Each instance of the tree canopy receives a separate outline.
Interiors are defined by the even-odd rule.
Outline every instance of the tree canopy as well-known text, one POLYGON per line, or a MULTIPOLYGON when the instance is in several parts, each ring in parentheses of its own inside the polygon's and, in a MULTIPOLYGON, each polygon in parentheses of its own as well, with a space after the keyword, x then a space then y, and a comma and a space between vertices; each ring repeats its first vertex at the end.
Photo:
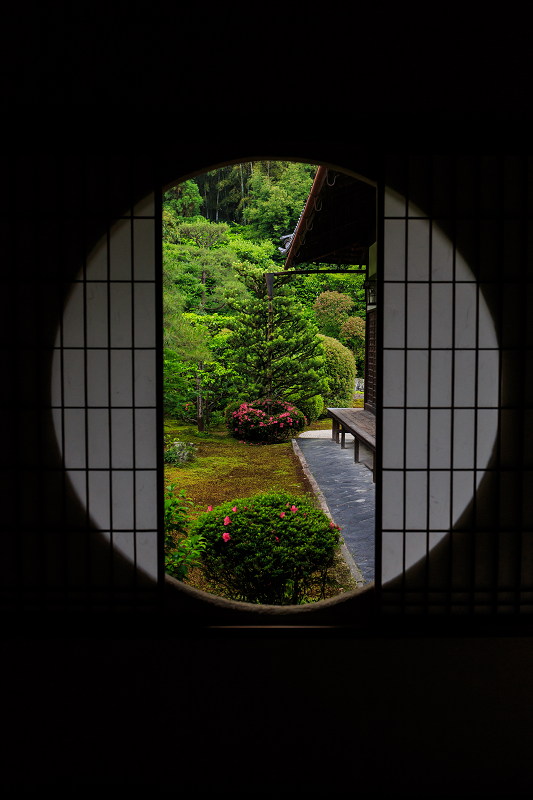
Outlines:
POLYGON ((165 193, 163 203, 163 284, 166 405, 178 417, 182 408, 195 409, 198 420, 206 413, 220 414, 228 403, 247 394, 249 399, 271 394, 318 409, 328 394, 323 345, 317 333, 338 339, 355 354, 360 375, 364 368, 364 275, 338 274, 287 275, 276 279, 275 300, 270 314, 264 272, 281 272, 284 257, 279 253, 281 235, 293 232, 305 204, 317 167, 301 163, 260 161, 223 167, 184 182, 165 193))

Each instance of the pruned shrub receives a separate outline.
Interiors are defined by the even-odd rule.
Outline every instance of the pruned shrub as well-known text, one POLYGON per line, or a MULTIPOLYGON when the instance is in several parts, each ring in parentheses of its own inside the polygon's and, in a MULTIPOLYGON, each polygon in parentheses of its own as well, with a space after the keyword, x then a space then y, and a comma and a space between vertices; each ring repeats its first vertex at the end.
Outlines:
POLYGON ((324 403, 323 398, 319 395, 312 396, 314 397, 304 399, 300 397, 291 397, 290 401, 303 413, 307 420, 307 425, 319 419, 324 407, 324 403))
POLYGON ((302 431, 307 423, 306 417, 298 408, 287 402, 277 399, 258 399, 249 403, 243 402, 236 410, 227 412, 226 424, 230 433, 237 439, 251 442, 274 443, 284 441, 290 437, 302 431))
POLYGON ((190 534, 202 536, 206 546, 201 557, 205 574, 211 580, 223 585, 231 599, 270 605, 296 605, 305 602, 305 597, 318 572, 321 589, 321 597, 325 597, 325 588, 329 569, 333 566, 335 551, 340 539, 340 527, 331 522, 324 512, 306 498, 293 496, 281 491, 263 494, 225 503, 201 515, 192 526, 190 534))
POLYGON ((354 387, 356 376, 356 363, 353 353, 339 341, 330 337, 319 335, 324 348, 325 358, 324 372, 329 384, 329 391, 324 396, 324 405, 331 407, 350 407, 353 399, 354 387))

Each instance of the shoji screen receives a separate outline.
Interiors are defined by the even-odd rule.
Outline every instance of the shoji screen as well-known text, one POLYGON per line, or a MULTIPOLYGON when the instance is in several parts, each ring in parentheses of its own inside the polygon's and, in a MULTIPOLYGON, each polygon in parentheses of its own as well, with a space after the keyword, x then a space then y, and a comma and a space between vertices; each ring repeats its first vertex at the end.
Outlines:
POLYGON ((7 250, 8 278, 3 297, 8 299, 4 321, 12 347, 4 362, 13 382, 2 396, 11 416, 8 465, 3 464, 4 505, 1 567, 4 602, 23 608, 90 610, 116 608, 154 608, 161 576, 157 537, 157 480, 163 480, 157 469, 157 387, 158 288, 161 284, 160 190, 156 192, 152 164, 125 158, 54 158, 12 164, 9 231, 2 244, 7 250))
POLYGON ((388 156, 385 163, 381 210, 383 246, 382 322, 382 401, 381 606, 383 613, 515 613, 531 611, 533 595, 532 544, 531 463, 531 395, 532 292, 526 264, 531 255, 528 161, 518 156, 500 157, 388 156))

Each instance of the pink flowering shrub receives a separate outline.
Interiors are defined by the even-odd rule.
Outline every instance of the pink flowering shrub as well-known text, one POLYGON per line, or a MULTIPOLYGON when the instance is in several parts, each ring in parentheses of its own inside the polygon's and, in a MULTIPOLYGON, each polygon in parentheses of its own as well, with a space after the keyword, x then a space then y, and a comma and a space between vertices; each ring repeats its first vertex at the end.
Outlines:
POLYGON ((295 498, 284 492, 271 492, 222 504, 203 514, 193 523, 192 533, 202 536, 207 544, 202 555, 202 565, 207 578, 223 585, 232 599, 269 605, 295 605, 305 602, 305 596, 318 573, 324 597, 328 571, 333 566, 335 551, 340 538, 338 525, 331 527, 329 518, 306 497, 295 498))
POLYGON ((307 423, 307 419, 301 411, 292 404, 278 399, 270 400, 270 412, 268 399, 261 399, 231 406, 226 409, 226 424, 231 434, 241 441, 271 443, 284 441, 302 431, 307 423))

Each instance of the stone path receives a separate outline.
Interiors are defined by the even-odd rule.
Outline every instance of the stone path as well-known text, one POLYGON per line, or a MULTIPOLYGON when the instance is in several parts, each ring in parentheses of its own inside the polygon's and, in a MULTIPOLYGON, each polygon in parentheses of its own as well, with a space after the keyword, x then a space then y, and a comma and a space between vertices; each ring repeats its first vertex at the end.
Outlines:
MULTIPOLYGON (((295 441, 304 457, 310 471, 322 493, 335 523, 341 526, 346 546, 366 582, 373 581, 375 576, 374 533, 375 501, 375 485, 372 481, 372 472, 361 462, 355 464, 353 460, 353 436, 346 434, 346 446, 344 450, 331 439, 331 431, 310 431, 300 435, 295 441)), ((371 463, 372 453, 361 446, 360 451, 360 458, 371 463)))

